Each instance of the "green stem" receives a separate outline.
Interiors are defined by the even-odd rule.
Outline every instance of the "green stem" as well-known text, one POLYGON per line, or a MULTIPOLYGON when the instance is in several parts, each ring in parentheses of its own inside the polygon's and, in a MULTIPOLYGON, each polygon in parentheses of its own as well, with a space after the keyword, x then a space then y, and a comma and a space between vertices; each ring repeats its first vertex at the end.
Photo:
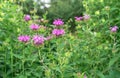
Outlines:
POLYGON ((113 53, 116 47, 116 38, 114 34, 113 45, 113 49, 112 47, 113 51, 113 53))
MULTIPOLYGON (((108 16, 108 20, 110 20, 110 15, 109 10, 107 16, 108 16)), ((108 21, 108 26, 110 26, 110 21, 108 21)))
POLYGON ((23 57, 22 64, 23 76, 24 74, 24 64, 25 60, 24 62, 25 55, 23 50, 23 57))
POLYGON ((40 60, 41 58, 41 56, 39 48, 38 49, 38 56, 40 60))
MULTIPOLYGON (((10 52, 11 56, 11 71, 13 72, 13 52, 11 48, 11 54, 10 52)), ((12 78, 13 78, 13 73, 12 74, 12 78)))
POLYGON ((24 76, 24 61, 23 59, 22 64, 23 74, 24 76))
POLYGON ((6 67, 7 60, 6 57, 6 51, 5 54, 5 71, 4 78, 8 77, 5 75, 7 74, 6 67))

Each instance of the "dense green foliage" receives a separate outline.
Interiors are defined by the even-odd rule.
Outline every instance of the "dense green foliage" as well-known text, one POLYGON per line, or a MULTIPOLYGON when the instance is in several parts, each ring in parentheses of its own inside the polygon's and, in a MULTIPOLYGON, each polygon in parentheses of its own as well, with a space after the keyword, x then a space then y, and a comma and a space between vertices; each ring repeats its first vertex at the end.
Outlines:
POLYGON ((0 39, 0 78, 84 78, 85 74, 88 78, 119 78, 120 74, 120 52, 119 54, 120 48, 120 38, 119 34, 120 34, 119 28, 117 32, 111 32, 109 27, 117 25, 120 29, 120 24, 119 22, 120 18, 120 14, 119 10, 120 6, 119 0, 101 0, 97 1, 93 0, 71 0, 71 2, 68 0, 65 1, 59 0, 56 7, 53 5, 54 8, 50 8, 50 11, 48 11, 48 15, 51 14, 50 16, 47 16, 47 14, 39 15, 39 17, 41 17, 45 20, 50 19, 48 20, 53 20, 57 18, 61 18, 64 20, 71 19, 66 22, 65 23, 62 27, 65 31, 64 35, 59 37, 55 37, 50 40, 46 41, 45 42, 44 44, 38 47, 29 42, 26 44, 19 42, 17 38, 18 38, 19 35, 26 35, 24 34, 31 36, 31 37, 36 34, 41 34, 45 36, 49 36, 55 27, 49 23, 36 21, 39 20, 36 12, 30 15, 32 20, 31 20, 27 22, 24 20, 24 16, 23 7, 20 6, 10 1, 1 1, 0 6, 0 34, 1 32, 0 39), (45 25, 46 29, 42 29, 36 32, 37 31, 31 31, 29 27, 32 23, 36 23, 40 25, 45 25), (90 19, 86 20, 77 21, 73 19, 75 16, 79 16, 83 14, 82 13, 90 15, 90 19), (69 28, 72 24, 71 21, 75 21, 75 28, 76 26, 74 33, 70 32, 69 28), (70 5, 65 5, 66 2, 69 2, 70 5), (75 1, 80 1, 80 3, 75 3, 75 1), (83 6, 85 9, 85 11, 83 11, 83 6))
POLYGON ((53 2, 51 6, 48 10, 49 14, 48 13, 49 18, 53 19, 57 18, 61 18, 65 20, 67 20, 71 18, 74 18, 74 16, 81 16, 84 10, 83 8, 82 1, 83 0, 57 0, 53 2))
POLYGON ((7 77, 13 75, 11 74, 17 71, 17 69, 13 69, 13 67, 19 68, 18 67, 14 65, 15 63, 16 65, 15 61, 15 58, 13 57, 13 53, 17 51, 18 51, 17 42, 17 38, 15 37, 19 34, 17 33, 20 33, 22 27, 20 26, 24 26, 24 27, 26 26, 24 22, 23 21, 23 12, 22 14, 20 6, 16 5, 15 4, 8 1, 4 2, 3 1, 0 5, 0 30, 1 35, 0 36, 0 74, 1 72, 0 77, 7 78, 7 77), (14 62, 14 64, 12 63, 14 62))

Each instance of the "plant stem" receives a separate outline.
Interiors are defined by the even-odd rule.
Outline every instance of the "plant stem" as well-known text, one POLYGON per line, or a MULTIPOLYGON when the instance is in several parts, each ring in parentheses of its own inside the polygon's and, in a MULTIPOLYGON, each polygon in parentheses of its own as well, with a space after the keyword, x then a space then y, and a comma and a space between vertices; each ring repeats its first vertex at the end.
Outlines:
POLYGON ((7 71, 6 70, 6 62, 7 64, 6 55, 6 51, 5 53, 5 71, 4 78, 6 78, 7 71))
POLYGON ((22 64, 23 74, 24 76, 24 64, 25 60, 24 62, 25 55, 23 50, 23 57, 22 64))
POLYGON ((38 53, 39 61, 41 58, 41 56, 39 48, 38 49, 38 53))
MULTIPOLYGON (((13 72, 13 51, 12 48, 10 54, 11 52, 11 71, 13 72)), ((13 78, 13 73, 12 74, 12 78, 13 78)))

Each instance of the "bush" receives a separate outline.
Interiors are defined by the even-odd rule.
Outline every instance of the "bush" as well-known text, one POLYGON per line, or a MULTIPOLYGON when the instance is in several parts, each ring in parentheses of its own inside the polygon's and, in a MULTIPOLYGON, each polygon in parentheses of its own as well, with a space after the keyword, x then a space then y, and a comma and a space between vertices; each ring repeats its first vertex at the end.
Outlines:
POLYGON ((18 47, 16 46, 17 44, 16 39, 17 41, 17 37, 16 37, 19 33, 20 35, 21 29, 22 29, 26 27, 26 24, 23 19, 23 12, 22 14, 20 6, 16 5, 13 3, 9 1, 3 1, 2 3, 1 1, 0 8, 0 33, 1 33, 0 38, 0 74, 1 72, 0 77, 8 78, 6 77, 11 77, 13 74, 14 73, 19 69, 18 65, 17 65, 13 54, 17 52, 18 47), (15 67, 17 69, 12 69, 15 67))
MULTIPOLYGON (((91 20, 89 22, 88 20, 86 26, 83 22, 82 25, 84 25, 89 29, 88 32, 89 30, 91 31, 87 33, 93 33, 97 37, 100 39, 94 38, 93 39, 94 41, 92 42, 96 41, 98 41, 93 45, 98 44, 96 46, 98 46, 100 50, 100 46, 101 46, 101 50, 96 51, 94 51, 98 49, 97 48, 94 50, 92 48, 91 52, 92 50, 96 53, 100 53, 99 52, 103 54, 97 54, 100 55, 104 55, 102 56, 101 56, 99 60, 105 57, 108 63, 108 64, 104 62, 105 63, 101 62, 104 68, 103 69, 99 69, 100 68, 102 68, 102 66, 100 66, 100 63, 98 66, 96 65, 93 67, 97 66, 96 67, 93 71, 95 71, 94 74, 95 75, 96 72, 96 76, 90 76, 92 78, 110 78, 108 77, 112 78, 116 78, 120 75, 117 74, 120 73, 118 69, 117 71, 118 67, 119 59, 117 58, 119 58, 118 54, 119 56, 119 51, 120 49, 118 48, 120 40, 119 39, 120 36, 119 35, 118 36, 119 32, 118 30, 117 33, 112 33, 110 32, 110 28, 114 26, 118 26, 118 28, 120 24, 119 24, 118 20, 120 20, 119 15, 119 9, 118 11, 119 6, 117 5, 119 5, 118 0, 112 1, 102 0, 98 1, 88 0, 84 0, 83 3, 84 8, 85 6, 86 11, 85 13, 89 14, 91 16, 91 20), (107 50, 103 49, 102 48, 105 44, 107 50), (98 69, 96 68, 98 67, 98 69), (95 40, 96 39, 98 40, 95 40)), ((79 32, 79 35, 83 35, 81 33, 83 32, 79 32)), ((92 73, 93 72, 91 71, 88 73, 92 73)), ((90 44, 90 46, 92 46, 91 44, 93 44, 93 43, 90 44)), ((100 56, 96 57, 99 58, 99 57, 100 56)), ((80 23, 79 25, 81 25, 80 23)), ((95 46, 93 47, 95 48, 95 46)))

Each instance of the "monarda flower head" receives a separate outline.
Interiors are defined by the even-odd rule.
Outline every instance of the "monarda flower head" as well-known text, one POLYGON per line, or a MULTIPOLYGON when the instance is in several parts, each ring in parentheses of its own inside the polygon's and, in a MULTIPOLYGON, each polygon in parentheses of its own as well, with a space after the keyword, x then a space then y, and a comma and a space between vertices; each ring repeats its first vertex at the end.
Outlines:
POLYGON ((53 35, 58 36, 65 34, 65 33, 64 29, 54 29, 52 32, 53 35))
POLYGON ((38 30, 39 29, 39 25, 35 24, 31 24, 30 27, 30 29, 34 30, 38 30))
POLYGON ((39 35, 35 35, 35 37, 34 35, 32 40, 33 40, 34 45, 38 46, 44 43, 45 39, 44 37, 39 35))
POLYGON ((112 26, 114 27, 110 27, 111 32, 116 32, 118 30, 118 26, 112 26))
POLYGON ((26 21, 32 20, 31 19, 30 15, 25 15, 24 18, 25 22, 26 21))
POLYGON ((65 23, 61 20, 63 19, 57 19, 53 21, 53 24, 56 26, 60 26, 64 24, 65 23))
POLYGON ((85 21, 86 20, 90 19, 90 15, 85 14, 83 17, 85 21))
POLYGON ((27 35, 22 35, 18 37, 18 40, 21 42, 27 43, 30 39, 31 38, 27 35))
POLYGON ((78 21, 83 20, 83 17, 77 17, 76 15, 75 20, 78 21))

